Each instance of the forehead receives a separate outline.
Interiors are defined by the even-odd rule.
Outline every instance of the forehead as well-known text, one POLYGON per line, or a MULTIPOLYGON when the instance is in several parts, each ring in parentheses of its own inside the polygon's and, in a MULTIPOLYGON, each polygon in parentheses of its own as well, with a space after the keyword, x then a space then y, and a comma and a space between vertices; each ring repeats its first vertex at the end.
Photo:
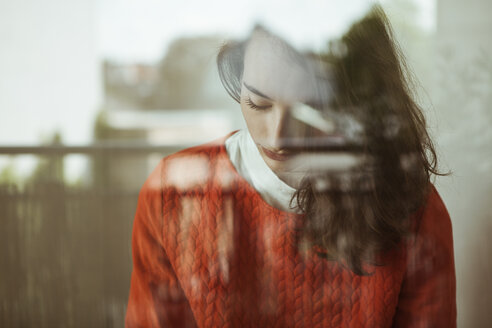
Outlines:
POLYGON ((273 35, 263 31, 254 31, 246 48, 244 63, 243 81, 247 83, 275 100, 286 102, 292 102, 321 101, 326 98, 326 94, 330 88, 326 76, 326 72, 320 69, 315 60, 304 55, 298 52, 282 40, 273 35))

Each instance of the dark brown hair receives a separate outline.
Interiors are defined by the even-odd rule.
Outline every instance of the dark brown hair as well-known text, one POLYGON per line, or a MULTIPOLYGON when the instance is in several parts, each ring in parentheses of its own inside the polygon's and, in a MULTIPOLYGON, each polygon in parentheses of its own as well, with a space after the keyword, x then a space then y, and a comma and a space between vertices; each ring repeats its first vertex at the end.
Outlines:
MULTIPOLYGON (((372 160, 347 172, 327 172, 315 175, 307 175, 291 202, 300 208, 305 214, 304 224, 299 234, 299 240, 307 241, 317 249, 320 256, 339 261, 359 275, 367 274, 362 263, 383 264, 381 254, 394 249, 409 231, 411 217, 424 203, 429 191, 431 174, 440 174, 437 170, 437 158, 435 150, 426 128, 426 123, 421 110, 412 98, 412 91, 409 86, 408 71, 403 57, 393 37, 389 22, 380 6, 374 6, 362 19, 352 25, 340 40, 330 42, 325 52, 315 55, 329 65, 333 76, 335 95, 330 108, 352 116, 365 127, 358 144, 361 154, 372 160)), ((247 42, 230 42, 223 46, 217 57, 219 74, 226 91, 239 103, 245 49, 247 42)))

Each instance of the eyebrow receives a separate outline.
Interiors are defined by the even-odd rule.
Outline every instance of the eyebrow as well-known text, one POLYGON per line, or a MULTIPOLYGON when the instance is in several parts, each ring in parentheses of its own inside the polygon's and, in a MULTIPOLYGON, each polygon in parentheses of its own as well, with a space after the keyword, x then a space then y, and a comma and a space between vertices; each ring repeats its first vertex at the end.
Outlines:
POLYGON ((272 98, 262 93, 262 92, 251 86, 250 86, 244 82, 243 81, 243 85, 250 91, 264 98, 271 100, 273 100, 272 98))

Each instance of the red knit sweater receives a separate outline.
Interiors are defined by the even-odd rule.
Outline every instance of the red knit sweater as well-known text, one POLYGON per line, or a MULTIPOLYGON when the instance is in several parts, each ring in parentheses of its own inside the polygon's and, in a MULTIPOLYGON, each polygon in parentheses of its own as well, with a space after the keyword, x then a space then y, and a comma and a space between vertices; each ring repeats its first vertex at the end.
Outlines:
POLYGON ((456 327, 455 279, 451 223, 445 206, 433 187, 427 203, 418 216, 418 228, 415 235, 402 243, 391 255, 385 266, 368 268, 373 274, 369 276, 357 276, 338 263, 318 257, 312 250, 299 251, 295 242, 296 229, 302 222, 302 216, 282 211, 270 206, 236 171, 229 159, 222 139, 219 143, 187 149, 163 159, 147 180, 141 190, 133 230, 133 270, 126 319, 126 327, 398 327, 456 327))

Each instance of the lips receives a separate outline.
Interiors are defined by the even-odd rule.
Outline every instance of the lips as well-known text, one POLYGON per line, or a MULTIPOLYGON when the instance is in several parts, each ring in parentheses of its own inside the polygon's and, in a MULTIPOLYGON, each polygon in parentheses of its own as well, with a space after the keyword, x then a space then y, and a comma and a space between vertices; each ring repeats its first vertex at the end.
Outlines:
POLYGON ((262 146, 261 147, 261 148, 264 154, 271 159, 277 161, 286 161, 290 159, 294 156, 294 153, 286 152, 283 151, 279 152, 272 151, 262 146))

